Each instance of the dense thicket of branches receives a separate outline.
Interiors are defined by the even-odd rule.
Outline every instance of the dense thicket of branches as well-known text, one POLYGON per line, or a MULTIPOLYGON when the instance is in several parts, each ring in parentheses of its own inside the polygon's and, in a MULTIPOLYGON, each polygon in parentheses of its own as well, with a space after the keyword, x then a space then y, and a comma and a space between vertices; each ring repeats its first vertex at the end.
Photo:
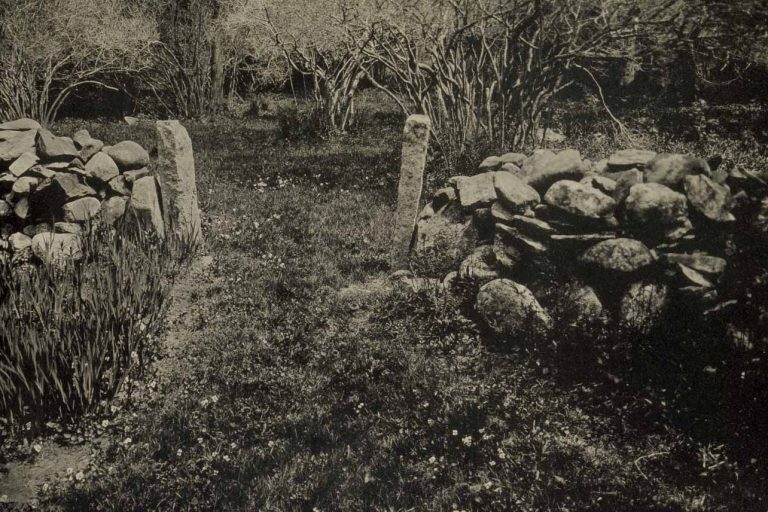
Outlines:
POLYGON ((0 119, 24 115, 50 122, 70 93, 87 84, 119 89, 131 86, 132 94, 154 97, 164 113, 188 118, 222 111, 229 99, 260 89, 283 86, 300 77, 326 130, 346 130, 354 121, 354 98, 361 84, 371 84, 389 94, 405 112, 426 112, 433 120, 444 150, 457 149, 481 136, 501 147, 513 147, 531 139, 552 98, 577 81, 600 98, 643 77, 681 102, 692 102, 705 86, 749 81, 768 66, 768 6, 761 0, 427 0, 107 0, 0 0, 0 119))

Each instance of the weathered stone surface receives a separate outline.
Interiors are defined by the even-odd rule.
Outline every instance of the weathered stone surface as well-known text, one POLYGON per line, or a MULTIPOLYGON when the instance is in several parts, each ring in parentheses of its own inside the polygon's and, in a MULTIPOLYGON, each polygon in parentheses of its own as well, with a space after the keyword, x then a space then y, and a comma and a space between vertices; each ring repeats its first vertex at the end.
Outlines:
POLYGON ((132 141, 123 141, 113 146, 106 146, 102 148, 102 151, 109 155, 122 171, 137 169, 148 166, 150 161, 148 152, 140 145, 132 141))
POLYGON ((84 162, 88 162, 92 157, 100 152, 104 147, 104 143, 100 140, 91 138, 90 140, 86 141, 81 141, 81 146, 79 152, 79 158, 84 162))
POLYGON ((403 134, 402 145, 401 166, 393 246, 393 261, 396 268, 406 267, 416 224, 418 211, 423 185, 423 176, 426 158, 431 121, 426 116, 412 115, 406 121, 403 134))
POLYGON ((500 277, 498 272, 495 267, 495 257, 492 245, 484 245, 477 248, 466 258, 462 262, 459 268, 458 275, 463 278, 471 279, 478 283, 485 283, 500 277))
POLYGON ((105 153, 99 152, 94 155, 85 165, 85 170, 88 175, 103 182, 108 182, 119 175, 119 169, 116 163, 105 153))
POLYGON ((41 126, 37 121, 27 118, 23 118, 16 120, 7 122, 0 124, 0 131, 8 130, 11 131, 35 131, 41 128, 41 126))
POLYGON ((97 217, 100 221, 107 225, 115 225, 124 216, 127 203, 127 199, 121 196, 114 196, 103 201, 102 202, 97 217))
POLYGON ((686 282, 687 285, 702 288, 712 288, 714 285, 699 272, 683 264, 677 263, 676 266, 680 274, 686 282))
POLYGON ((614 272, 628 274, 636 272, 654 263, 654 257, 648 248, 641 241, 625 238, 617 238, 598 243, 586 251, 579 259, 584 264, 604 270, 614 272))
POLYGON ((502 165, 505 164, 512 164, 519 167, 527 157, 526 155, 522 153, 513 152, 509 152, 504 154, 499 157, 502 165))
POLYGON ((95 190, 81 182, 77 175, 61 172, 49 180, 46 180, 39 185, 34 195, 31 196, 31 203, 32 211, 35 216, 44 220, 48 220, 58 217, 60 209, 67 202, 84 197, 92 196, 96 196, 95 190))
POLYGON ((670 227, 683 226, 689 226, 687 202, 685 196, 659 183, 643 183, 632 186, 624 205, 624 215, 628 223, 656 232, 668 231, 670 227))
POLYGON ((594 188, 607 195, 612 197, 615 191, 617 184, 613 179, 604 176, 596 175, 591 175, 583 178, 580 183, 594 188))
POLYGON ((556 155, 553 151, 546 149, 537 149, 529 156, 524 159, 519 166, 521 169, 521 177, 524 178, 533 174, 539 169, 543 169, 550 160, 554 159, 556 155))
POLYGON ((496 224, 496 235, 507 244, 514 247, 523 253, 535 257, 544 256, 548 250, 546 245, 523 234, 516 229, 502 224, 496 224))
POLYGON ((24 153, 18 158, 8 167, 8 171, 15 176, 18 177, 24 174, 28 170, 39 162, 38 156, 34 153, 24 153))
POLYGON ((75 158, 79 157, 79 152, 71 140, 64 137, 57 137, 47 130, 41 128, 37 133, 37 152, 41 159, 45 161, 69 161, 75 158))
POLYGON ((615 201, 609 196, 590 186, 578 182, 567 180, 561 180, 552 185, 544 196, 544 200, 548 205, 574 216, 592 219, 604 219, 612 216, 616 207, 615 201))
POLYGON ((112 193, 124 196, 131 196, 131 189, 129 185, 128 181, 126 177, 121 175, 115 178, 114 178, 107 183, 107 186, 112 193))
POLYGON ((4 141, 0 142, 0 161, 7 162, 11 162, 17 160, 22 154, 29 153, 35 154, 36 150, 36 145, 35 143, 37 131, 23 131, 4 141))
POLYGON ((122 175, 126 178, 127 183, 132 183, 137 180, 144 177, 152 175, 151 169, 145 167, 145 168, 138 169, 127 171, 122 175))
POLYGON ((731 222, 736 219, 730 211, 732 206, 732 200, 730 191, 726 186, 717 184, 706 176, 699 175, 685 177, 685 191, 688 199, 693 209, 708 219, 719 222, 731 222))
POLYGON ((548 223, 539 219, 518 215, 514 215, 508 223, 513 227, 517 229, 523 234, 538 239, 548 240, 550 236, 558 232, 548 223))
POLYGON ((39 184, 39 180, 36 178, 25 176, 16 180, 12 187, 12 192, 18 196, 30 194, 37 186, 39 184))
MULTIPOLYGON (((157 177, 162 193, 162 203, 165 222, 168 230, 181 239, 202 240, 201 217, 198 200, 192 143, 186 129, 177 121, 158 121, 156 125, 158 136, 158 150, 157 177)), ((411 237, 414 227, 411 222, 411 237)))
POLYGON ((125 221, 135 230, 148 232, 164 239, 165 234, 163 216, 157 191, 157 184, 154 177, 145 177, 138 180, 134 183, 130 200, 126 208, 125 217, 125 221))
POLYGON ((81 149, 87 145, 93 140, 91 136, 87 130, 83 129, 75 133, 72 139, 77 149, 81 149))
POLYGON ((688 176, 702 174, 709 176, 711 173, 709 166, 706 161, 700 158, 695 158, 687 155, 663 153, 658 155, 647 164, 644 173, 645 181, 649 183, 659 183, 667 186, 675 190, 682 191, 685 178, 688 176))
POLYGON ((12 252, 17 253, 21 253, 27 251, 31 253, 32 239, 28 236, 22 233, 17 232, 10 235, 8 240, 11 248, 12 252))
POLYGON ((43 179, 53 178, 56 174, 56 172, 45 167, 39 165, 35 165, 23 173, 23 176, 27 176, 36 178, 43 179))
POLYGON ((26 196, 19 199, 14 206, 14 213, 16 217, 22 220, 28 219, 30 215, 30 205, 29 198, 26 196))
POLYGON ((497 201, 492 204, 491 210, 491 215, 494 221, 509 224, 513 218, 516 214, 505 207, 501 201, 497 201))
POLYGON ((0 200, 0 219, 4 219, 10 217, 13 212, 13 208, 12 207, 9 203, 4 200, 0 200))
POLYGON ((540 192, 545 192, 557 181, 574 179, 578 180, 584 177, 584 171, 583 164, 580 153, 576 150, 568 149, 549 157, 544 152, 539 160, 534 160, 532 166, 526 171, 525 163, 522 170, 524 180, 531 186, 540 192))
POLYGON ((494 178, 494 184, 496 195, 506 208, 517 213, 521 213, 534 206, 539 203, 541 199, 539 193, 520 179, 507 171, 500 171, 495 173, 494 178))
POLYGON ((67 260, 78 260, 82 258, 82 247, 79 235, 71 234, 47 233, 41 233, 36 235, 32 239, 32 250, 35 256, 46 264, 53 264, 57 265, 62 264, 67 260))
POLYGON ((476 307, 479 314, 493 331, 504 336, 522 336, 540 333, 547 331, 552 327, 552 319, 536 299, 531 291, 523 285, 508 279, 497 279, 486 284, 481 288, 478 294, 476 307))
POLYGON ((487 158, 479 165, 479 169, 484 170, 494 170, 501 166, 502 162, 500 157, 492 156, 487 158))
POLYGON ((631 285, 621 300, 620 307, 620 319, 628 327, 647 333, 653 326, 663 312, 668 302, 668 287, 664 284, 649 282, 639 282, 631 285))
POLYGON ((43 233, 51 232, 52 230, 50 224, 44 223, 39 223, 37 224, 31 224, 24 227, 23 233, 31 238, 38 234, 43 233))
POLYGON ((612 173, 608 176, 616 182, 616 186, 612 195, 617 204, 622 203, 628 196, 632 186, 639 184, 644 182, 644 175, 639 169, 630 169, 630 170, 612 173))
POLYGON ((698 252, 693 254, 677 253, 668 253, 663 256, 669 262, 675 264, 682 264, 699 272, 716 276, 722 274, 725 270, 727 266, 726 260, 722 258, 709 255, 705 253, 698 252))
POLYGON ((478 239, 478 233, 471 218, 467 217, 461 210, 460 206, 456 203, 449 203, 429 218, 418 221, 417 225, 414 251, 418 254, 424 254, 433 251, 437 251, 446 257, 453 259, 462 259, 472 251, 478 239))
POLYGON ((563 309, 562 314, 565 319, 576 325, 592 322, 596 321, 604 317, 604 308, 600 299, 592 287, 584 285, 568 287, 563 298, 563 309))
POLYGON ((84 197, 65 204, 62 208, 64 222, 88 222, 96 215, 101 205, 100 201, 94 197, 84 197))
POLYGON ((508 172, 512 174, 517 177, 521 176, 522 171, 521 170, 519 166, 511 163, 505 163, 501 165, 501 167, 497 170, 508 172))
POLYGON ((611 169, 620 170, 628 168, 644 168, 650 161, 656 157, 657 153, 653 151, 637 149, 625 149, 614 153, 607 159, 607 166, 611 169))
POLYGON ((462 207, 466 210, 470 211, 478 208, 490 206, 497 199, 494 183, 495 172, 488 172, 466 178, 457 182, 457 188, 459 197, 462 207))
POLYGON ((80 224, 69 222, 56 222, 54 225, 54 233, 71 234, 79 234, 83 232, 83 229, 80 224))

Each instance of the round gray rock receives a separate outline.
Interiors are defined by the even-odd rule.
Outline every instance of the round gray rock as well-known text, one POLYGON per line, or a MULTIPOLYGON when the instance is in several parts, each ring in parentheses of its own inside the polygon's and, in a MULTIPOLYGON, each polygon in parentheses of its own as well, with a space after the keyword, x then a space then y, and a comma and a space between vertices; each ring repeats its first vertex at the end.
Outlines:
POLYGON ((654 257, 646 245, 637 240, 626 238, 617 238, 600 242, 590 248, 579 259, 584 264, 599 268, 603 270, 627 274, 636 272, 654 263, 654 257))
POLYGON ((527 287, 508 279, 498 279, 485 284, 479 291, 476 305, 478 313, 494 332, 510 336, 524 336, 544 332, 552 328, 552 319, 527 287))

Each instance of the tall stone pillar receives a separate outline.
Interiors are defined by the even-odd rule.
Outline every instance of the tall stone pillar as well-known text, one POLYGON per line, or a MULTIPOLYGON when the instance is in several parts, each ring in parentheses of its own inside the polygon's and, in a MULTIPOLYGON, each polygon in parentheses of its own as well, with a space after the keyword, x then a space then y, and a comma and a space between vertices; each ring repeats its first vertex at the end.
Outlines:
POLYGON ((403 134, 402 156, 396 215, 396 223, 393 243, 393 262, 395 269, 404 269, 407 263, 415 228, 423 185, 424 172, 431 124, 429 118, 423 115, 411 115, 406 121, 403 134))
POLYGON ((161 190, 163 214, 167 235, 172 235, 184 240, 202 242, 201 221, 197 192, 193 151, 191 140, 185 128, 176 120, 170 121, 157 121, 156 126, 158 137, 158 158, 156 174, 161 190))

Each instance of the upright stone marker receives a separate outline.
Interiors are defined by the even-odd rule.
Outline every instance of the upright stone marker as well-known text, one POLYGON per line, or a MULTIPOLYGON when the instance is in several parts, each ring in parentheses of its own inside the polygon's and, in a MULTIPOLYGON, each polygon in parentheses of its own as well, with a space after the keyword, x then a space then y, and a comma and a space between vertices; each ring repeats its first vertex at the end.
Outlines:
POLYGON ((156 126, 158 137, 158 158, 156 174, 161 190, 164 221, 166 226, 166 231, 184 239, 200 241, 202 237, 200 212, 198 204, 193 151, 191 140, 185 128, 176 120, 170 121, 157 121, 156 126))
POLYGON ((402 268, 406 266, 416 223, 423 184, 423 178, 431 123, 428 117, 421 115, 411 115, 407 120, 404 128, 401 166, 394 238, 394 249, 393 260, 396 268, 402 268))

